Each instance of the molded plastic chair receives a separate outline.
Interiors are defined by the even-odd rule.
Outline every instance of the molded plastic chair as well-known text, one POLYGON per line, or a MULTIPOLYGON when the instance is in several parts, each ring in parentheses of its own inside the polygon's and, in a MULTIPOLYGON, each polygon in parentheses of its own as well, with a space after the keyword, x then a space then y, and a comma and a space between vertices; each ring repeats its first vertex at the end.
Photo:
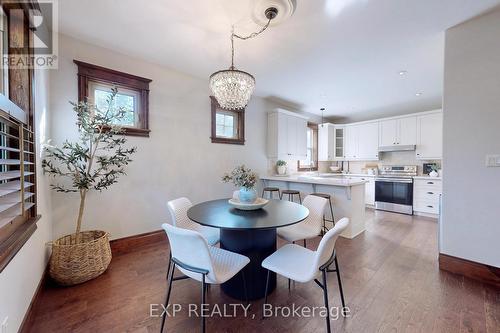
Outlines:
POLYGON ((187 215, 187 210, 193 206, 190 200, 184 197, 179 198, 168 202, 167 205, 174 226, 181 228, 192 230, 196 231, 203 235, 207 241, 209 245, 214 245, 218 243, 220 239, 220 234, 219 229, 203 226, 195 222, 191 221, 187 215))
MULTIPOLYGON (((268 257, 262 262, 262 266, 268 270, 266 284, 265 299, 264 304, 267 304, 267 296, 270 270, 289 279, 299 282, 306 283, 314 280, 323 290, 325 307, 328 309, 327 322, 327 332, 331 332, 330 324, 326 275, 329 267, 335 260, 337 265, 335 247, 336 241, 341 232, 346 228, 349 223, 349 218, 343 218, 335 224, 335 226, 324 235, 319 244, 317 251, 313 251, 303 247, 293 244, 287 244, 268 257), (322 283, 317 278, 320 272, 322 273, 322 283)), ((339 288, 342 294, 341 284, 339 288)), ((344 302, 342 307, 346 308, 344 302)))
MULTIPOLYGON (((219 229, 203 226, 190 220, 187 214, 188 209, 193 206, 190 200, 184 197, 172 200, 167 203, 167 207, 170 214, 173 225, 180 228, 196 231, 198 232, 207 240, 208 244, 212 246, 217 244, 220 240, 220 233, 219 229)), ((167 272, 167 280, 170 269, 171 262, 169 261, 167 272)), ((171 251, 170 256, 171 258, 171 251)))
POLYGON ((303 205, 310 210, 307 218, 303 221, 290 226, 279 228, 277 231, 278 236, 289 242, 293 243, 299 240, 304 240, 304 247, 306 247, 306 240, 317 237, 321 234, 323 222, 323 216, 328 200, 317 196, 309 195, 304 198, 303 205))
MULTIPOLYGON (((205 304, 206 284, 221 284, 227 281, 240 272, 245 294, 246 296, 246 286, 244 274, 242 270, 250 261, 248 257, 209 245, 201 233, 192 230, 180 228, 165 223, 161 225, 167 234, 171 247, 171 256, 172 268, 168 273, 169 284, 165 304, 166 309, 168 305, 173 281, 184 279, 188 277, 201 282, 202 297, 201 304, 205 304), (177 278, 173 277, 176 266, 185 276, 177 278)), ((163 332, 165 321, 165 312, 162 316, 161 332, 163 332)), ((202 332, 205 332, 205 316, 202 316, 202 332)))

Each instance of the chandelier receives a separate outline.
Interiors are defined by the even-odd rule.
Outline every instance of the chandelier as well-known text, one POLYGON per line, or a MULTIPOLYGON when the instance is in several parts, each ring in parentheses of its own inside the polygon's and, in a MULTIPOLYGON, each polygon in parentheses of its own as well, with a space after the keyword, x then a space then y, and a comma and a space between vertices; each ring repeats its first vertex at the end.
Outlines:
POLYGON ((276 17, 279 11, 274 7, 266 8, 265 15, 268 20, 261 30, 253 33, 247 36, 241 36, 234 33, 234 26, 231 35, 231 65, 229 69, 217 71, 210 76, 209 81, 209 85, 212 93, 222 108, 230 110, 237 110, 242 109, 247 105, 255 87, 255 78, 249 73, 236 69, 234 65, 234 38, 245 40, 255 37, 267 29, 272 19, 276 17))

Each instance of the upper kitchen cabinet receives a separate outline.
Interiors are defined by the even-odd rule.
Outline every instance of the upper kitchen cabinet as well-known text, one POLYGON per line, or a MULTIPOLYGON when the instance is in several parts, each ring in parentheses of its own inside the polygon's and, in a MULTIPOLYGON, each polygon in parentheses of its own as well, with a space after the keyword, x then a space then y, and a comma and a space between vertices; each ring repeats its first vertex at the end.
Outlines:
POLYGON ((335 126, 329 123, 326 123, 318 125, 318 161, 331 161, 335 159, 335 126))
POLYGON ((334 125, 334 160, 344 160, 345 156, 345 141, 346 143, 345 134, 345 126, 334 125))
POLYGON ((416 155, 417 159, 431 160, 432 159, 442 159, 443 130, 443 116, 441 110, 417 116, 417 138, 416 155))
POLYGON ((346 125, 345 142, 345 160, 362 160, 366 161, 379 159, 378 154, 379 127, 378 122, 372 122, 368 123, 346 125))
POLYGON ((380 129, 379 143, 380 147, 404 146, 409 145, 416 145, 417 120, 417 116, 410 116, 406 117, 384 120, 379 121, 379 131, 380 129))
POLYGON ((268 114, 268 157, 271 158, 288 160, 293 159, 301 160, 307 157, 307 118, 289 111, 278 109, 268 114))

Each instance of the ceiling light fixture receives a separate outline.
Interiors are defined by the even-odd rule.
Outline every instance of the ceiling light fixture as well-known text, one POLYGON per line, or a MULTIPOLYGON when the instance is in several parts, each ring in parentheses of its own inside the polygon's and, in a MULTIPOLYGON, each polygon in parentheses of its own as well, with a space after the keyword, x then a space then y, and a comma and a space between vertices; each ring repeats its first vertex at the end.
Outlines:
POLYGON ((233 25, 231 36, 231 66, 226 70, 221 70, 212 74, 209 79, 209 86, 214 96, 222 108, 232 110, 242 109, 247 105, 255 87, 255 78, 249 73, 236 69, 234 65, 234 38, 245 40, 255 37, 267 29, 272 19, 274 19, 278 14, 278 10, 274 7, 270 7, 265 10, 265 15, 268 21, 260 31, 251 34, 247 36, 241 36, 234 33, 234 27, 233 25))
POLYGON ((420 92, 417 92, 415 95, 418 97, 422 96, 424 94, 420 92))
POLYGON ((405 70, 401 70, 399 73, 400 76, 403 76, 407 74, 407 71, 405 70))

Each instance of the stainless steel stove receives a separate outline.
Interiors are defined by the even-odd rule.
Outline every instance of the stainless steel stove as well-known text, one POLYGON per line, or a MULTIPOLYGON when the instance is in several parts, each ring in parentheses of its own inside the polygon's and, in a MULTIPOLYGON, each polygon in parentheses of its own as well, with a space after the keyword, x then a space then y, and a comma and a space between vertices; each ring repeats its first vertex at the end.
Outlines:
POLYGON ((379 175, 375 180, 375 209, 413 215, 413 177, 417 175, 417 166, 411 165, 394 165, 392 166, 382 166, 379 170, 379 175))

